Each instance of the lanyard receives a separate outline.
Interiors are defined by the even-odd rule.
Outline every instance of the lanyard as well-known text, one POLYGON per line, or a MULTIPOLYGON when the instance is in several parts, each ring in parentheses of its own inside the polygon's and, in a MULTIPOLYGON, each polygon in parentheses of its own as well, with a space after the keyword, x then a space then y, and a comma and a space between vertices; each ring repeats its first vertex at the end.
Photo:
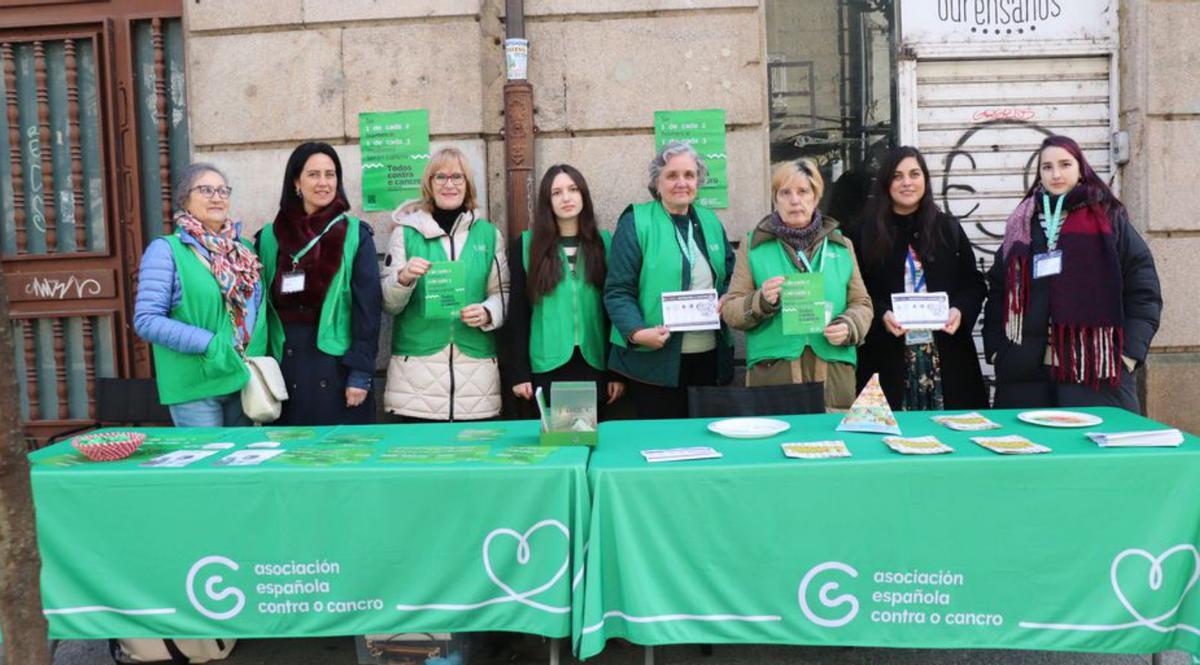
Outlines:
POLYGON ((1050 207, 1050 199, 1048 195, 1044 193, 1042 194, 1043 204, 1043 215, 1042 226, 1046 234, 1048 250, 1053 252, 1056 248, 1063 222, 1062 209, 1066 196, 1060 195, 1055 209, 1052 214, 1050 207))
POLYGON ((926 279, 926 275, 923 268, 919 268, 915 259, 915 253, 911 245, 908 249, 907 262, 913 284, 913 293, 920 293, 925 287, 926 279))
POLYGON ((695 259, 694 226, 690 218, 687 223, 688 233, 686 243, 673 218, 672 223, 676 238, 681 250, 688 259, 689 268, 694 267, 695 259))
POLYGON ((319 234, 311 240, 301 249, 297 253, 292 255, 292 266, 295 267, 299 262, 327 233, 334 225, 346 216, 344 212, 342 214, 330 221, 320 234, 319 234))
MULTIPOLYGON (((819 256, 820 268, 814 272, 821 272, 822 272, 826 263, 826 257, 828 241, 828 237, 824 238, 819 256)), ((814 271, 813 266, 803 250, 797 250, 796 254, 798 258, 806 268, 807 272, 812 273, 814 271)))

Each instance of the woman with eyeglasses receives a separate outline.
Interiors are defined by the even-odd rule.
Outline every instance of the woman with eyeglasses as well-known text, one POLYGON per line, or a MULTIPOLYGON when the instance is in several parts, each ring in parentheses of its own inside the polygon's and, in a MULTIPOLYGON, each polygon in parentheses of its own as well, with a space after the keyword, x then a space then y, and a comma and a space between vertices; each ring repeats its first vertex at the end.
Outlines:
POLYGON ((373 379, 379 336, 381 295, 373 231, 369 225, 350 215, 340 160, 331 145, 310 141, 297 147, 288 160, 283 180, 279 208, 274 223, 264 227, 258 238, 258 250, 264 265, 264 281, 269 285, 270 351, 278 360, 290 395, 276 424, 299 425, 369 424, 376 421, 373 379))
POLYGON ((420 182, 421 199, 404 203, 392 214, 396 226, 392 232, 382 274, 383 310, 394 317, 391 356, 384 399, 385 410, 405 421, 485 420, 498 416, 501 409, 500 378, 496 356, 495 330, 505 322, 507 302, 508 267, 503 234, 476 209, 476 191, 465 155, 455 148, 443 148, 432 155, 420 182))
POLYGON ((511 311, 502 332, 505 342, 507 368, 515 397, 530 401, 540 387, 549 402, 550 384, 555 381, 585 381, 595 383, 600 405, 612 404, 624 393, 624 383, 609 379, 605 371, 610 329, 602 298, 611 234, 597 228, 589 187, 581 172, 569 164, 552 165, 541 179, 532 228, 522 233, 520 249, 509 256, 512 278, 511 311))
POLYGON ((242 223, 229 217, 231 190, 223 173, 210 163, 194 163, 182 171, 173 192, 175 233, 150 242, 140 264, 134 319, 135 333, 152 344, 160 401, 169 407, 173 423, 179 427, 249 426, 250 422, 241 409, 240 390, 249 378, 242 356, 264 354, 267 341, 265 317, 260 314, 263 295, 259 261, 249 245, 241 239, 242 223))
POLYGON ((839 221, 822 215, 818 207, 825 184, 816 164, 808 159, 783 163, 775 169, 771 182, 774 211, 759 222, 739 248, 728 294, 722 306, 722 317, 732 328, 746 330, 747 386, 823 383, 826 411, 847 411, 856 396, 856 349, 869 330, 873 312, 851 243, 838 229, 839 221), (802 304, 788 303, 782 294, 787 280, 808 282, 814 290, 802 304), (783 310, 786 305, 795 305, 797 313, 807 304, 807 324, 802 327, 783 310))

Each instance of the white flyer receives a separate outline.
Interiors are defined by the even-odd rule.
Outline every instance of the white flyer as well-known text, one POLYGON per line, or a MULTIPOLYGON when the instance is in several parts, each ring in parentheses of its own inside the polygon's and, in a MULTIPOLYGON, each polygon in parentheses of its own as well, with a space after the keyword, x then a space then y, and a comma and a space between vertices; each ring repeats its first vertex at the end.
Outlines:
POLYGON ((945 326, 949 319, 949 301, 947 292, 931 292, 927 293, 895 293, 891 295, 892 303, 892 311, 898 323, 909 330, 939 330, 945 326))
POLYGON ((265 461, 281 454, 286 451, 279 449, 259 449, 249 450, 245 449, 236 451, 216 461, 213 466, 251 466, 260 464, 265 461))
POLYGON ((658 462, 679 461, 703 459, 718 458, 722 457, 721 453, 710 447, 687 447, 683 448, 645 450, 641 451, 647 462, 653 463, 658 462))
POLYGON ((151 459, 141 464, 142 467, 168 468, 178 468, 187 466, 199 460, 216 454, 218 450, 178 450, 151 459))
POLYGON ((720 319, 718 305, 718 296, 715 289, 666 292, 662 293, 662 311, 664 325, 672 332, 715 330, 720 329, 720 319))

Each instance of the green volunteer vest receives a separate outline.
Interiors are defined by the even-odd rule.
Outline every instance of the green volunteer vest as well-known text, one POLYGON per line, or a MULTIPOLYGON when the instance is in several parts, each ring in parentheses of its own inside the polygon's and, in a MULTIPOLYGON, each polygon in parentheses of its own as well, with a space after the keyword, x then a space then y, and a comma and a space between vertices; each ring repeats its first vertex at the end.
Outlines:
MULTIPOLYGON (((646 326, 660 326, 663 322, 661 299, 663 292, 678 291, 683 283, 682 266, 684 257, 678 241, 675 224, 660 201, 650 201, 633 206, 635 227, 642 254, 642 267, 639 279, 639 304, 646 326)), ((719 291, 726 278, 724 230, 719 218, 709 209, 694 205, 693 209, 699 221, 705 244, 701 249, 707 256, 714 271, 714 283, 719 291)), ((623 348, 628 346, 626 341, 614 326, 611 333, 611 342, 623 348)), ((732 346, 732 336, 718 335, 719 340, 732 346)), ((646 347, 635 345, 637 351, 653 351, 646 347)))
MULTIPOLYGON (((160 400, 165 406, 230 394, 241 389, 249 376, 242 358, 233 345, 234 328, 218 284, 209 267, 176 234, 165 237, 171 248, 181 290, 180 303, 169 312, 172 319, 213 332, 215 337, 204 354, 181 353, 160 345, 152 345, 160 400)), ((245 353, 251 357, 265 354, 267 334, 266 318, 261 307, 245 353)))
MULTIPOLYGON (((761 361, 773 359, 793 360, 799 358, 807 347, 811 347, 818 357, 828 362, 856 363, 856 348, 831 345, 822 334, 798 335, 783 335, 782 316, 771 316, 746 333, 747 367, 752 367, 761 361)), ((847 290, 854 266, 850 252, 841 244, 829 242, 822 268, 825 301, 832 302, 832 313, 834 317, 845 311, 847 290)), ((772 240, 751 248, 749 254, 752 275, 756 288, 771 277, 801 272, 789 256, 790 249, 778 240, 772 240)), ((753 232, 747 236, 746 242, 751 243, 753 232)))
MULTIPOLYGON (((532 371, 536 373, 550 372, 568 362, 578 345, 586 362, 596 370, 605 370, 604 350, 606 333, 602 290, 586 280, 582 245, 576 259, 576 271, 571 270, 564 251, 559 249, 563 270, 563 278, 551 293, 544 295, 531 309, 529 352, 532 371)), ((526 230, 522 235, 523 265, 528 275, 531 232, 526 230)), ((606 231, 600 231, 606 255, 611 245, 611 235, 606 231)))
MULTIPOLYGON (((351 341, 351 312, 352 304, 351 285, 354 261, 360 244, 359 220, 348 215, 344 218, 348 226, 343 245, 343 259, 341 265, 331 281, 323 302, 319 318, 317 341, 317 349, 332 356, 342 356, 348 351, 351 341)), ((274 282, 278 264, 278 242, 273 230, 273 223, 263 228, 259 238, 260 258, 264 266, 264 283, 269 288, 274 282)), ((281 361, 285 340, 284 326, 268 297, 269 354, 281 361)))
MULTIPOLYGON (((423 304, 425 297, 425 280, 418 280, 408 306, 394 318, 392 342, 393 355, 414 356, 428 356, 440 351, 453 341, 468 357, 480 359, 495 357, 495 343, 493 334, 466 325, 459 318, 447 319, 428 319, 423 316, 423 304)), ((461 252, 455 260, 465 263, 466 303, 479 303, 486 299, 488 277, 496 256, 496 228, 485 219, 478 219, 472 224, 461 252)), ((431 261, 444 261, 448 259, 440 237, 428 239, 414 227, 405 226, 403 230, 406 254, 409 258, 418 257, 431 261)))

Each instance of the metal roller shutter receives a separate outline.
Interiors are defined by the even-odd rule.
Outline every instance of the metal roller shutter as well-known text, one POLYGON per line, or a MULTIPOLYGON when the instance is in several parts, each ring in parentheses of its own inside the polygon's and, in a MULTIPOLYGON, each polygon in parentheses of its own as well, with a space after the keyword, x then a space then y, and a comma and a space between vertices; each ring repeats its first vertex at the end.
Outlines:
MULTIPOLYGON (((1109 55, 1082 57, 1041 57, 935 60, 918 60, 916 66, 915 124, 916 144, 926 156, 936 202, 962 222, 985 272, 1002 240, 1005 220, 1036 177, 1036 149, 1047 134, 1066 134, 1079 142, 1092 166, 1106 181, 1111 177, 1110 142, 1113 131, 1113 89, 1109 55)), ((985 374, 991 375, 991 365, 983 364, 985 374)))

